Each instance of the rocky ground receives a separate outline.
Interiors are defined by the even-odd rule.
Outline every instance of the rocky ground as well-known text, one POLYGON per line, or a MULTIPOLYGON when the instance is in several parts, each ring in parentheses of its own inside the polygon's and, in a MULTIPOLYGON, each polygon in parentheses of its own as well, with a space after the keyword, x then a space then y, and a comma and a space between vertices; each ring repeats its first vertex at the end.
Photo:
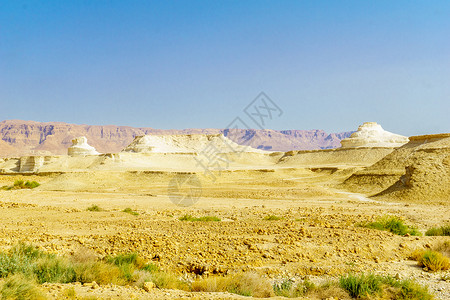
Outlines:
MULTIPOLYGON (((74 188, 56 190, 54 183, 58 182, 65 188, 69 182, 56 181, 55 175, 27 176, 26 180, 37 180, 43 184, 35 190, 0 191, 0 248, 6 249, 20 241, 32 243, 48 251, 66 255, 81 251, 91 251, 100 257, 108 255, 134 251, 166 271, 176 273, 187 281, 216 274, 233 274, 241 271, 258 273, 274 282, 287 278, 298 280, 309 278, 317 283, 350 272, 369 272, 413 279, 425 285, 440 299, 450 299, 450 281, 443 280, 449 274, 444 272, 430 273, 424 271, 408 258, 414 249, 425 249, 449 237, 399 236, 388 232, 358 227, 359 223, 374 220, 379 216, 390 214, 402 217, 406 223, 417 227, 421 231, 448 221, 450 206, 441 203, 436 205, 372 200, 361 195, 341 192, 333 187, 344 175, 313 172, 309 170, 288 170, 281 172, 237 172, 225 174, 216 183, 203 181, 203 195, 193 207, 181 207, 174 205, 167 195, 167 183, 170 178, 168 174, 137 175, 124 181, 121 176, 115 190, 97 185, 97 190, 91 185, 86 185, 82 179, 87 175, 79 174, 74 188), (191 222, 178 219, 187 214, 197 217, 215 215, 221 222, 191 222), (104 210, 97 212, 85 210, 94 203, 104 210), (128 207, 140 214, 132 215, 121 211, 128 207), (274 220, 265 220, 272 215, 274 220)), ((196 293, 171 290, 152 289, 148 292, 134 287, 47 284, 43 287, 55 298, 67 288, 73 287, 79 295, 116 299, 117 297, 151 299, 178 298, 227 299, 241 296, 218 293, 196 293)), ((1 176, 0 185, 11 183, 22 176, 1 176)))

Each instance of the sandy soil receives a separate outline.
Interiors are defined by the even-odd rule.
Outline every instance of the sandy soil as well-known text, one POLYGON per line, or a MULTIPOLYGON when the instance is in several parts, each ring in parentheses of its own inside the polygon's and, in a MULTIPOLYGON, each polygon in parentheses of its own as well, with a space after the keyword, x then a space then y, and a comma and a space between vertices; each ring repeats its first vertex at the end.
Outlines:
MULTIPOLYGON (((318 282, 352 271, 374 272, 415 279, 424 284, 440 299, 450 299, 450 282, 441 280, 442 273, 426 273, 407 258, 414 249, 427 247, 447 238, 444 237, 404 237, 385 232, 358 227, 359 222, 373 220, 378 216, 389 214, 400 216, 423 232, 429 227, 439 225, 449 220, 450 206, 445 203, 426 204, 400 202, 393 199, 372 200, 363 195, 336 189, 339 185, 361 166, 307 168, 284 168, 228 171, 217 173, 217 181, 213 182, 199 172, 202 196, 194 206, 182 207, 175 205, 168 196, 168 184, 177 173, 162 171, 134 172, 106 171, 37 175, 0 175, 0 185, 12 184, 16 179, 35 180, 43 184, 34 190, 0 191, 0 248, 6 249, 20 241, 30 242, 46 250, 61 254, 69 254, 80 249, 91 249, 100 256, 135 251, 167 271, 176 272, 185 279, 214 274, 228 274, 240 271, 255 271, 275 281, 286 277, 302 279, 306 276, 318 282), (218 216, 222 222, 185 222, 178 219, 185 214, 196 216, 218 216), (93 203, 105 210, 99 212, 85 211, 93 203), (121 211, 128 207, 140 214, 134 217, 121 211), (275 221, 263 220, 270 215, 282 217, 275 221)), ((241 298, 235 295, 156 290, 148 292, 128 287, 103 286, 94 290, 89 287, 75 286, 79 295, 96 295, 102 298, 139 298, 146 299, 183 298, 216 299, 241 298)), ((45 285, 49 296, 56 298, 66 285, 45 285)), ((187 185, 180 193, 191 191, 187 185)))

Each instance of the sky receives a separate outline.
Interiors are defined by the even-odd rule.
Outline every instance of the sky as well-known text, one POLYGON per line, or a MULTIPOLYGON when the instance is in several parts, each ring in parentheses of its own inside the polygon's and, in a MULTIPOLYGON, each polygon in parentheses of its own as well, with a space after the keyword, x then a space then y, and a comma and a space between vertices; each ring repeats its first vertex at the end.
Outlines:
POLYGON ((237 117, 243 118, 249 127, 255 127, 246 117, 244 110, 262 91, 282 110, 263 126, 272 129, 321 129, 331 132, 351 131, 367 120, 378 122, 385 130, 409 136, 450 131, 450 1, 305 1, 101 1, 42 1, 0 0, 0 120, 15 119, 97 125, 111 124, 168 129, 199 128, 224 128, 237 117))

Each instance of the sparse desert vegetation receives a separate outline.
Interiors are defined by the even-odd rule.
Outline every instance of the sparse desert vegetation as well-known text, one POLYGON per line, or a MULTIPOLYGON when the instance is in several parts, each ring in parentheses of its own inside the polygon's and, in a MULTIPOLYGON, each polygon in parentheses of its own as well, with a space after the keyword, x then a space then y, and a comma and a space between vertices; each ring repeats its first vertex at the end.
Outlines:
POLYGON ((273 215, 270 215, 263 218, 265 219, 263 220, 274 221, 282 219, 281 217, 273 215))
MULTIPOLYGON (((217 172, 217 182, 209 182, 205 174, 188 168, 193 160, 190 154, 152 154, 122 153, 115 155, 89 155, 85 157, 60 157, 48 159, 52 172, 30 174, 10 174, 0 176, 0 183, 9 187, 11 182, 18 182, 13 192, 1 190, 0 213, 0 283, 7 293, 40 293, 48 299, 129 298, 147 299, 192 297, 197 298, 281 297, 315 299, 337 298, 342 299, 427 299, 433 295, 438 299, 449 299, 448 262, 450 243, 447 236, 450 207, 438 197, 426 203, 416 202, 409 192, 409 187, 400 188, 393 175, 385 176, 385 169, 371 169, 370 173, 357 173, 375 163, 384 168, 400 160, 388 158, 402 156, 431 155, 424 151, 411 152, 406 146, 403 150, 375 149, 332 150, 297 152, 287 155, 275 152, 268 155, 255 153, 239 156, 236 169, 217 172), (180 173, 182 179, 196 177, 200 181, 202 197, 193 206, 179 206, 174 203, 186 192, 189 197, 198 192, 198 187, 188 185, 176 191, 177 199, 169 198, 170 186, 180 173), (119 158, 121 169, 129 161, 137 162, 187 166, 181 173, 164 170, 115 169, 119 158), (407 193, 401 199, 375 195, 375 190, 386 183, 390 184, 393 193, 407 193), (62 166, 82 163, 87 169, 55 171, 62 166), (364 194, 342 190, 368 186, 371 193, 364 194), (41 183, 40 187, 31 191, 21 187, 30 186, 24 179, 41 183), (25 246, 15 245, 16 241, 23 241, 25 246)), ((13 158, 3 168, 18 166, 13 158)), ((405 172, 404 166, 395 174, 405 172)))
POLYGON ((7 186, 6 185, 1 187, 1 189, 6 190, 29 189, 33 189, 40 186, 40 185, 38 182, 34 181, 28 181, 20 180, 16 180, 13 185, 7 186))
POLYGON ((139 215, 139 213, 135 211, 134 211, 130 208, 126 208, 122 211, 124 212, 135 216, 139 215))
POLYGON ((99 212, 103 211, 103 209, 97 205, 92 205, 87 208, 85 209, 88 211, 95 212, 99 212))
MULTIPOLYGON (((13 197, 0 203, 6 235, 40 246, 18 251, 18 246, 7 247, 0 254, 2 281, 14 275, 20 275, 45 296, 52 285, 61 285, 59 297, 66 290, 79 298, 88 297, 87 290, 106 297, 114 288, 124 295, 137 287, 142 299, 156 295, 161 291, 171 291, 175 298, 186 293, 203 298, 222 293, 231 298, 235 295, 301 297, 309 299, 322 299, 332 297, 352 299, 350 285, 340 286, 340 277, 347 277, 359 284, 361 271, 369 275, 374 269, 382 279, 400 274, 394 286, 378 278, 382 286, 369 297, 391 297, 398 300, 409 289, 416 290, 429 284, 418 276, 426 264, 430 275, 445 279, 445 267, 430 267, 437 257, 425 255, 420 267, 407 268, 407 263, 413 249, 437 251, 446 257, 450 248, 445 236, 415 236, 411 224, 423 231, 446 218, 446 206, 434 211, 432 206, 385 206, 378 203, 355 204, 352 200, 338 194, 321 194, 328 202, 311 202, 276 199, 269 202, 264 199, 238 200, 216 198, 204 207, 179 208, 154 196, 134 196, 132 209, 124 204, 123 194, 84 192, 70 192, 46 191, 50 184, 45 183, 33 195, 12 193, 13 197), (19 225, 8 218, 12 211, 27 213, 19 225), (420 211, 414 218, 399 212, 399 208, 420 211), (50 224, 35 216, 36 210, 54 221, 50 224), (354 225, 367 224, 368 219, 378 223, 368 227, 354 225), (402 268, 390 265, 402 258, 402 268), (429 211, 433 211, 433 219, 428 219, 429 211), (25 231, 20 228, 34 224, 25 231), (53 230, 64 234, 53 235, 53 230), (132 216, 139 211, 139 217, 132 216)), ((267 185, 272 193, 285 193, 286 185, 290 188, 298 183, 278 181, 280 177, 324 176, 292 170, 272 172, 241 172, 243 177, 252 178, 251 183, 261 191, 267 185)), ((125 188, 130 188, 130 183, 140 187, 146 182, 169 179, 169 175, 157 173, 121 178, 116 181, 125 188)), ((221 196, 228 187, 234 196, 235 190, 244 189, 248 183, 239 180, 236 188, 236 174, 224 173, 221 178, 221 196)), ((312 201, 318 196, 309 193, 319 186, 311 178, 306 196, 312 201)), ((69 174, 66 180, 81 182, 83 174, 69 174)), ((440 280, 427 293, 434 293, 448 281, 440 280)), ((213 186, 204 185, 209 194, 213 194, 213 186)), ((96 180, 97 175, 89 174, 89 181, 96 180)), ((165 182, 160 181, 157 186, 164 186, 165 182)), ((117 175, 108 174, 109 180, 117 175)), ((160 193, 148 191, 153 195, 160 193)))
POLYGON ((440 252, 431 250, 418 250, 411 255, 412 259, 416 260, 420 266, 424 268, 425 270, 433 272, 442 270, 446 270, 450 269, 450 259, 446 256, 440 252))
POLYGON ((450 225, 441 225, 443 226, 435 227, 431 228, 426 231, 425 235, 430 236, 450 236, 450 225))
POLYGON ((179 218, 180 221, 203 222, 217 222, 221 221, 221 219, 215 216, 210 216, 194 217, 190 215, 185 215, 179 218))
POLYGON ((380 217, 374 222, 365 223, 361 223, 360 226, 379 230, 383 230, 391 232, 398 235, 404 235, 408 234, 414 236, 421 235, 419 231, 413 226, 409 226, 405 225, 403 220, 396 216, 387 216, 389 215, 380 217))

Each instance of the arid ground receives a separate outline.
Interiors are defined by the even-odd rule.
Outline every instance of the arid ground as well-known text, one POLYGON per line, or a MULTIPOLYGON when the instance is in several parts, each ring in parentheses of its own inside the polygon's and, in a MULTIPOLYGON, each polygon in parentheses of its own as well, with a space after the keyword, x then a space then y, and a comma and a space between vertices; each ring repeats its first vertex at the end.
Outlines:
MULTIPOLYGON (((446 202, 425 203, 386 199, 376 200, 338 188, 343 181, 363 166, 347 167, 281 167, 260 169, 256 168, 216 172, 217 179, 214 183, 200 172, 196 173, 202 184, 202 195, 193 206, 181 207, 174 204, 168 196, 168 186, 171 179, 182 174, 165 171, 112 171, 47 173, 36 175, 1 175, 0 185, 10 185, 17 180, 34 180, 42 184, 39 188, 31 189, 0 191, 0 246, 5 250, 21 241, 35 245, 44 250, 63 255, 71 255, 78 252, 91 252, 101 257, 123 253, 135 252, 165 271, 174 273, 187 281, 213 276, 221 276, 244 272, 254 272, 274 283, 287 278, 297 281, 308 279, 317 283, 335 279, 350 272, 362 272, 391 275, 398 278, 413 279, 424 285, 439 299, 450 299, 450 282, 443 280, 445 272, 430 273, 425 271, 409 258, 414 249, 425 249, 450 238, 440 237, 395 235, 389 232, 357 226, 385 215, 394 215, 403 218, 406 224, 415 226, 423 233, 429 228, 449 221, 450 207, 446 202), (194 217, 211 216, 220 218, 218 222, 193 222, 180 220, 186 214, 194 217), (87 211, 93 205, 97 205, 102 211, 87 211), (139 214, 135 215, 123 212, 127 207, 139 214)), ((185 298, 241 298, 236 294, 153 289, 148 292, 135 287, 103 286, 96 288, 79 284, 44 284, 48 297, 59 298, 68 286, 73 286, 77 295, 116 299, 135 297, 141 299, 185 298)), ((185 186, 181 193, 190 193, 190 186, 185 186)))

